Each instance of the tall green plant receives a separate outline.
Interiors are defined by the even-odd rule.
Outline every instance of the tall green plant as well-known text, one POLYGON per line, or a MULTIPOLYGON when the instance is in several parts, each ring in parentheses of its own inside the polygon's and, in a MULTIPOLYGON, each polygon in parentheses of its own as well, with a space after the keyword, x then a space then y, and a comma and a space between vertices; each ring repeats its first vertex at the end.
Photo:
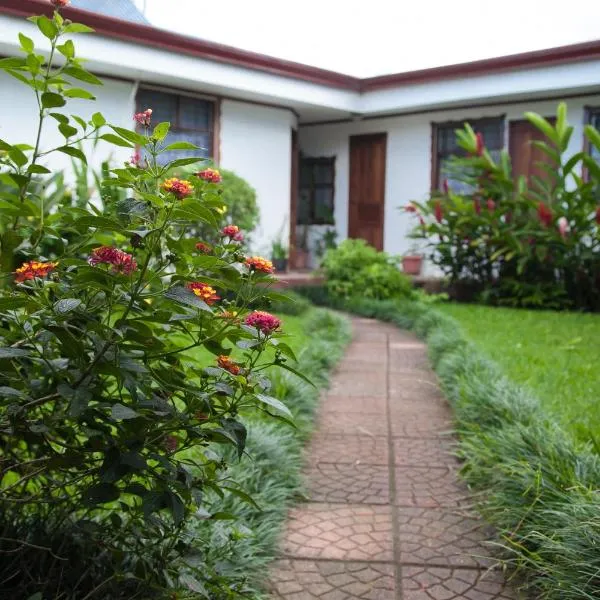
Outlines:
MULTIPOLYGON (((0 67, 31 89, 38 102, 38 131, 34 145, 1 142, 0 181, 8 188, 1 192, 2 278, 9 284, 0 293, 0 596, 15 598, 161 598, 182 589, 206 598, 229 598, 244 593, 244 587, 222 578, 218 568, 185 532, 186 520, 231 518, 235 515, 211 514, 204 505, 206 491, 234 495, 252 503, 246 492, 224 476, 227 462, 222 446, 233 446, 239 458, 245 450, 246 430, 239 414, 257 410, 285 420, 292 416, 284 404, 270 395, 265 369, 273 365, 295 372, 288 362, 294 354, 282 339, 280 320, 268 313, 247 309, 265 298, 271 280, 262 261, 246 262, 236 225, 218 230, 221 188, 199 173, 188 181, 171 176, 175 170, 202 160, 190 157, 161 165, 158 156, 175 149, 197 149, 187 141, 166 145, 169 123, 152 124, 152 110, 135 115, 141 133, 109 124, 99 112, 88 121, 63 112, 70 98, 94 99, 92 94, 74 83, 102 84, 96 77, 84 69, 68 34, 90 32, 90 28, 63 19, 58 8, 51 17, 31 17, 50 44, 49 59, 37 53, 32 40, 20 34, 24 57, 2 59, 0 67), (53 152, 65 153, 86 165, 87 157, 79 142, 99 135, 101 140, 123 147, 140 148, 144 158, 110 171, 102 183, 104 207, 88 202, 48 214, 45 194, 39 193, 33 177, 53 174, 42 162, 53 152), (41 132, 53 120, 66 141, 58 148, 44 149, 41 132), (199 221, 210 227, 218 241, 210 250, 189 234, 199 221), (245 352, 237 362, 228 356, 234 346, 245 352), (215 358, 207 365, 198 349, 208 350, 215 358), (127 196, 119 201, 110 190, 126 190, 127 196), (61 64, 54 63, 57 52, 64 56, 61 64), (16 256, 21 266, 11 266, 16 256)), ((56 8, 68 2, 53 0, 56 8)))
MULTIPOLYGON (((544 141, 532 142, 547 159, 538 165, 544 176, 533 176, 529 182, 523 177, 514 178, 509 155, 504 151, 497 162, 486 149, 483 138, 467 125, 457 133, 459 144, 466 152, 466 157, 455 157, 449 165, 449 176, 466 185, 467 193, 458 194, 449 189, 434 193, 426 203, 411 203, 405 208, 419 217, 420 221, 412 236, 428 241, 432 261, 440 266, 455 287, 466 286, 479 293, 481 299, 497 303, 521 306, 558 308, 569 307, 600 310, 600 208, 596 191, 600 180, 600 168, 586 150, 570 156, 568 148, 574 127, 568 125, 566 104, 560 104, 555 124, 534 113, 525 114, 530 122, 544 134, 544 141), (588 178, 582 177, 582 166, 588 172, 588 178)), ((591 146, 600 149, 600 134, 589 125, 585 132, 591 146)))

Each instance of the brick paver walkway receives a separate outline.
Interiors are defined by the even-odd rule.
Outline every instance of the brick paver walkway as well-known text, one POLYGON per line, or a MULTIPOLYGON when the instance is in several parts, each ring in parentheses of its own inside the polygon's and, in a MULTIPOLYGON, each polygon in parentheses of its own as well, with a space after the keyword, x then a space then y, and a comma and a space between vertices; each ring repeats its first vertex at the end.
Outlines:
POLYGON ((482 521, 471 511, 467 491, 456 476, 457 462, 452 456, 451 413, 428 364, 425 346, 412 335, 385 324, 365 319, 353 319, 354 338, 321 404, 318 427, 307 452, 306 477, 308 501, 292 509, 280 545, 281 557, 271 569, 271 598, 282 600, 455 600, 513 600, 517 597, 505 582, 501 572, 492 568, 489 546, 483 542, 490 537, 482 521))

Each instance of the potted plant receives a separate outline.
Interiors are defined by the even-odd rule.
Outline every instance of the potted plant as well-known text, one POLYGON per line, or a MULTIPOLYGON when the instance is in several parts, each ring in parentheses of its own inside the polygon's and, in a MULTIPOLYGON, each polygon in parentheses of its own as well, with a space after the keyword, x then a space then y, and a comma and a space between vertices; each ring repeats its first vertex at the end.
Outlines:
POLYGON ((403 255, 402 260, 402 264, 403 272, 409 275, 417 276, 421 274, 423 257, 419 254, 415 248, 411 248, 407 254, 403 255))
POLYGON ((279 238, 272 241, 271 258, 276 272, 286 272, 288 267, 288 248, 279 238))

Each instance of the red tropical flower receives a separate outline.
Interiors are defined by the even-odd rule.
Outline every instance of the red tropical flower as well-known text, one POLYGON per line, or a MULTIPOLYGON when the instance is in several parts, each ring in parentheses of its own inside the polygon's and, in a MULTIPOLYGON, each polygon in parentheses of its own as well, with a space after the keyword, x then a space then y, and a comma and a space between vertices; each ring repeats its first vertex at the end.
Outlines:
POLYGON ((195 249, 204 254, 206 254, 210 253, 212 249, 210 245, 203 242, 199 242, 195 244, 195 249))
POLYGON ((134 120, 139 124, 145 127, 149 127, 151 123, 151 119, 153 111, 149 108, 139 113, 134 114, 134 120))
POLYGON ((434 207, 434 211, 435 217, 438 223, 442 223, 441 222, 443 218, 443 211, 441 203, 438 199, 435 203, 434 207))
POLYGON ((254 327, 266 335, 271 333, 278 329, 281 325, 281 320, 269 313, 264 311, 254 311, 247 316, 245 320, 245 324, 251 327, 254 327))
POLYGON ((269 274, 274 272, 274 267, 272 262, 262 257, 255 256, 246 258, 245 263, 251 270, 264 272, 269 274))
POLYGON ((487 208, 489 212, 494 212, 496 205, 493 199, 488 199, 487 202, 487 208))
POLYGON ((600 206, 598 206, 595 213, 595 219, 596 223, 600 225, 600 206))
POLYGON ((221 298, 216 294, 216 290, 209 285, 205 283, 201 282, 193 282, 186 285, 187 288, 192 291, 195 295, 202 299, 206 304, 211 305, 221 298))
POLYGON ((537 210, 539 219, 544 226, 548 228, 551 224, 553 219, 553 213, 550 207, 548 207, 544 202, 539 202, 537 210))
POLYGON ((99 264, 111 264, 113 272, 128 275, 137 269, 137 264, 132 255, 113 247, 104 246, 92 250, 90 257, 88 258, 88 262, 91 266, 95 266, 99 264))
POLYGON ((239 375, 241 371, 241 367, 235 362, 225 355, 220 355, 217 359, 217 363, 219 367, 225 370, 234 375, 239 375))
POLYGON ((42 278, 46 276, 56 268, 59 262, 49 262, 29 261, 22 264, 20 267, 15 270, 15 280, 17 283, 21 283, 27 280, 31 280, 35 278, 42 278))
POLYGON ((219 171, 211 168, 207 168, 201 171, 200 171, 195 174, 198 178, 202 179, 211 183, 219 183, 222 181, 222 177, 219 171))
POLYGON ((170 178, 165 180, 161 186, 164 191, 171 193, 177 198, 181 200, 185 198, 190 196, 193 192, 193 185, 189 181, 185 180, 181 180, 177 178, 170 178))
POLYGON ((484 151, 484 141, 483 136, 481 133, 477 133, 476 136, 476 152, 478 156, 482 156, 484 151))

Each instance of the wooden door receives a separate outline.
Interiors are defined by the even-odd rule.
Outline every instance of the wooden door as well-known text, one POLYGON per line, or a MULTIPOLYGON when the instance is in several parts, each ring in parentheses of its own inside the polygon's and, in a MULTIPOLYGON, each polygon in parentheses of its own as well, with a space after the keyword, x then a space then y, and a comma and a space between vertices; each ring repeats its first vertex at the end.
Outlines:
MULTIPOLYGON (((539 163, 553 164, 549 156, 541 150, 531 143, 535 141, 548 141, 545 135, 528 121, 524 120, 518 120, 516 121, 511 121, 509 127, 509 152, 511 157, 513 169, 513 174, 515 178, 522 175, 526 177, 529 184, 533 175, 546 180, 550 175, 542 168, 539 163)), ((548 120, 553 125, 556 119, 548 118, 548 120)))
POLYGON ((386 155, 387 133, 354 136, 350 137, 349 227, 349 238, 362 238, 379 250, 383 250, 386 155))
POLYGON ((296 264, 296 250, 297 234, 296 230, 297 224, 298 196, 298 182, 299 160, 299 153, 298 134, 296 130, 291 129, 291 180, 290 203, 289 238, 289 263, 293 268, 296 264))

